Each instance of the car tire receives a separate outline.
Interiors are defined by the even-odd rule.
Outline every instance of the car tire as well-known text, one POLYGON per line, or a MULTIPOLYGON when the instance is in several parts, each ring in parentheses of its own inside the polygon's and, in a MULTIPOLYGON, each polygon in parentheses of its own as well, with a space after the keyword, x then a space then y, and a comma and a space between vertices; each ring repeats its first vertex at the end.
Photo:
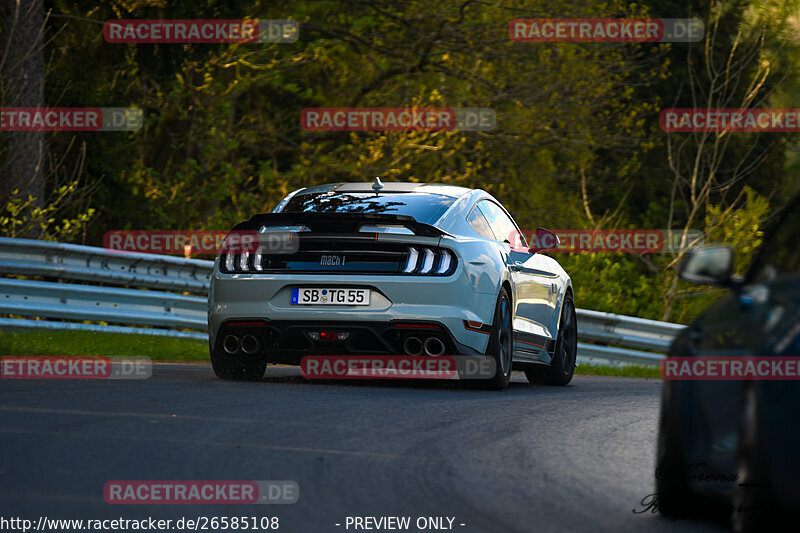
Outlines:
POLYGON ((736 461, 737 471, 737 483, 734 489, 731 514, 731 522, 735 533, 750 533, 764 531, 783 531, 788 530, 785 523, 785 514, 777 505, 770 481, 761 415, 757 392, 752 384, 746 384, 743 391, 738 432, 737 457, 736 461))
POLYGON ((533 384, 539 384, 561 386, 569 384, 573 377, 576 363, 577 351, 577 320, 572 294, 567 294, 562 305, 561 319, 556 343, 551 364, 547 366, 529 368, 525 371, 527 379, 533 384))
POLYGON ((486 354, 494 360, 495 371, 491 379, 482 380, 478 383, 481 388, 493 390, 502 390, 506 388, 509 382, 512 370, 513 352, 513 312, 509 295, 505 288, 501 288, 497 301, 492 328, 486 354))
POLYGON ((217 377, 227 380, 246 381, 253 381, 261 379, 264 375, 267 363, 263 358, 240 354, 234 355, 223 353, 219 350, 213 350, 211 353, 211 359, 212 367, 217 377))
POLYGON ((662 397, 657 440, 655 479, 655 488, 659 514, 673 518, 682 518, 696 515, 698 510, 697 502, 701 499, 691 488, 688 483, 686 473, 686 461, 683 444, 680 410, 680 394, 677 383, 665 380, 662 390, 662 397))

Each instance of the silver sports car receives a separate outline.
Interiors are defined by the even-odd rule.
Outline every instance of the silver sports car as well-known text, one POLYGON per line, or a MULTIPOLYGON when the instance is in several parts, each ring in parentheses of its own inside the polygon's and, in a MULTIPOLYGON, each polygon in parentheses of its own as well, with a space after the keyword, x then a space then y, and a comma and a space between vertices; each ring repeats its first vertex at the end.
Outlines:
POLYGON ((528 248, 524 236, 505 208, 486 191, 439 184, 384 183, 377 178, 374 183, 337 183, 296 190, 284 198, 271 213, 256 215, 231 231, 256 235, 255 246, 224 249, 216 260, 211 281, 208 312, 211 363, 218 377, 229 379, 260 379, 268 363, 299 365, 304 356, 318 354, 429 355, 478 356, 492 362, 495 372, 481 383, 489 388, 504 389, 513 369, 523 370, 531 382, 566 386, 572 378, 576 360, 577 328, 571 279, 554 259, 528 248))

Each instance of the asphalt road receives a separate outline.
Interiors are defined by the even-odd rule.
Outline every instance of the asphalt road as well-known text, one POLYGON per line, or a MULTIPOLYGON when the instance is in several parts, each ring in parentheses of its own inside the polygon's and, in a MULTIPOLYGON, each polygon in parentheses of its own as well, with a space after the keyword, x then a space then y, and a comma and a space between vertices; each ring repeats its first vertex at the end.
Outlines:
POLYGON ((658 380, 577 376, 569 387, 532 387, 517 373, 508 389, 501 393, 464 388, 453 383, 369 382, 307 382, 295 368, 272 367, 261 383, 234 383, 217 380, 208 365, 158 364, 149 380, 84 381, 0 380, 0 517, 97 519, 235 516, 279 516, 279 531, 300 533, 355 531, 344 527, 348 516, 410 516, 413 524, 418 517, 454 517, 453 530, 466 532, 631 531, 722 531, 719 525, 667 520, 645 510, 640 501, 653 492, 653 463, 660 385, 658 380), (300 487, 299 502, 289 505, 114 505, 104 501, 103 488, 108 480, 296 480, 300 487))

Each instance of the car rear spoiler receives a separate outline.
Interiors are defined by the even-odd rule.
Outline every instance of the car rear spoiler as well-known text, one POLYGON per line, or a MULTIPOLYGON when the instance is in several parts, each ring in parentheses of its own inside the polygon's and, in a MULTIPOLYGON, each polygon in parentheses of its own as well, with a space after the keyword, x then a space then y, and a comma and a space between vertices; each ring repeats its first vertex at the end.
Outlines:
POLYGON ((338 234, 359 233, 361 227, 373 225, 402 226, 419 236, 434 237, 448 236, 449 234, 430 224, 419 222, 410 216, 404 215, 346 212, 325 213, 311 212, 284 212, 276 213, 259 214, 233 228, 233 230, 246 230, 257 231, 262 226, 306 226, 310 232, 321 234, 338 234))

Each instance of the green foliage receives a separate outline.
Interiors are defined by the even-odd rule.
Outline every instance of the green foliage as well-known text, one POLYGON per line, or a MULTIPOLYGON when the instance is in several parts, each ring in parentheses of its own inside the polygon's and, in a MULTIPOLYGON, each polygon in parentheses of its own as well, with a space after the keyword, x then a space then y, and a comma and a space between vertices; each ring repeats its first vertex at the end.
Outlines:
MULTIPOLYGON (((100 244, 105 231, 119 229, 224 229, 272 206, 292 189, 335 181, 404 180, 448 183, 486 189, 505 203, 522 227, 694 229, 737 248, 737 263, 744 268, 761 240, 760 230, 769 212, 784 201, 780 194, 800 190, 795 174, 783 170, 800 168, 796 142, 788 136, 738 134, 723 141, 726 157, 702 147, 719 166, 698 176, 715 184, 693 214, 683 192, 686 184, 671 171, 665 137, 657 123, 660 108, 695 105, 686 90, 688 73, 694 73, 701 92, 717 72, 703 64, 704 44, 522 43, 507 39, 507 22, 516 17, 673 17, 678 13, 717 21, 711 57, 722 64, 732 45, 754 58, 726 88, 736 98, 753 89, 745 80, 769 66, 767 81, 759 88, 760 106, 796 107, 798 44, 792 40, 791 13, 796 13, 798 2, 739 0, 729 3, 605 0, 547 0, 494 2, 365 0, 255 1, 100 0, 90 5, 74 0, 55 0, 48 30, 48 97, 61 106, 139 107, 146 111, 146 126, 139 132, 94 132, 48 135, 48 150, 63 168, 79 168, 91 186, 91 202, 34 209, 28 200, 11 200, 1 213, 0 233, 13 236, 23 227, 38 227, 45 237, 100 244), (113 44, 103 41, 101 21, 112 19, 291 18, 301 23, 299 42, 289 44, 113 44), (492 107, 499 127, 492 132, 309 132, 299 127, 302 108, 349 106, 492 107), (743 169, 730 186, 718 185, 743 169)), ((557 256, 573 278, 578 306, 657 319, 687 320, 719 292, 704 292, 675 280, 678 255, 578 254, 557 256)))
POLYGON ((55 198, 43 207, 37 207, 34 197, 22 198, 17 190, 12 192, 12 196, 0 212, 0 236, 7 237, 14 237, 27 236, 33 234, 44 240, 62 241, 66 242, 81 238, 85 233, 87 227, 95 213, 95 208, 89 208, 71 217, 65 217, 58 219, 58 214, 62 210, 63 204, 68 202, 71 196, 75 194, 78 182, 76 181, 58 188, 54 192, 55 198))
MULTIPOLYGON (((55 2, 64 27, 54 36, 54 46, 63 52, 47 82, 70 103, 89 98, 104 105, 136 105, 147 110, 146 128, 137 134, 107 134, 87 160, 86 173, 102 179, 95 197, 101 200, 92 235, 97 241, 107 229, 227 227, 257 211, 265 211, 293 188, 337 180, 365 180, 377 175, 396 180, 435 181, 483 187, 496 194, 516 212, 522 224, 570 222, 581 213, 576 210, 555 213, 545 208, 555 200, 574 206, 578 172, 587 177, 593 193, 608 194, 608 179, 631 180, 639 164, 638 152, 653 144, 642 127, 645 114, 655 112, 654 103, 635 99, 635 87, 665 73, 655 47, 639 45, 515 43, 506 38, 505 29, 514 11, 496 6, 447 0, 434 4, 418 0, 401 3, 379 0, 367 2, 271 2, 181 5, 170 1, 100 2, 88 10, 66 0, 55 2), (288 14, 302 23, 300 41, 291 45, 118 45, 102 42, 99 25, 85 19, 165 17, 172 18, 228 17, 283 18, 288 14), (495 132, 325 133, 302 131, 299 122, 300 109, 307 107, 412 106, 493 107, 500 125, 495 132), (97 67, 92 78, 79 74, 86 59, 97 67)), ((615 0, 604 4, 541 1, 525 7, 521 15, 561 9, 563 16, 646 15, 645 8, 615 0)))
POLYGON ((707 241, 727 244, 734 248, 737 274, 743 274, 761 243, 763 236, 762 228, 770 212, 769 202, 750 187, 745 186, 743 192, 745 199, 738 209, 724 209, 719 205, 710 205, 707 210, 706 219, 706 229, 707 241))
MULTIPOLYGON (((676 254, 664 253, 637 256, 633 254, 580 253, 557 257, 573 279, 576 305, 585 308, 658 320, 668 320, 683 323, 689 322, 703 309, 723 294, 725 290, 700 287, 678 281, 678 290, 668 316, 664 316, 665 302, 668 291, 676 276, 679 259, 676 254)), ((727 244, 734 248, 736 265, 739 274, 744 272, 761 244, 764 226, 770 211, 769 202, 748 186, 742 190, 744 199, 738 208, 723 208, 719 205, 708 205, 703 239, 707 243, 727 244)))
POLYGON ((658 277, 639 259, 630 254, 590 253, 579 253, 557 258, 573 279, 576 307, 652 319, 660 319, 663 309, 659 296, 661 289, 658 277))
MULTIPOLYGON (((707 243, 716 243, 730 245, 734 250, 734 264, 738 275, 744 274, 755 255, 763 240, 763 230, 770 212, 769 202, 749 187, 744 187, 743 192, 745 199, 737 209, 724 209, 719 205, 711 205, 707 208, 705 233, 707 243)), ((710 304, 726 292, 721 289, 694 286, 680 281, 681 288, 678 292, 678 304, 673 311, 672 320, 679 322, 688 323, 710 304)))

